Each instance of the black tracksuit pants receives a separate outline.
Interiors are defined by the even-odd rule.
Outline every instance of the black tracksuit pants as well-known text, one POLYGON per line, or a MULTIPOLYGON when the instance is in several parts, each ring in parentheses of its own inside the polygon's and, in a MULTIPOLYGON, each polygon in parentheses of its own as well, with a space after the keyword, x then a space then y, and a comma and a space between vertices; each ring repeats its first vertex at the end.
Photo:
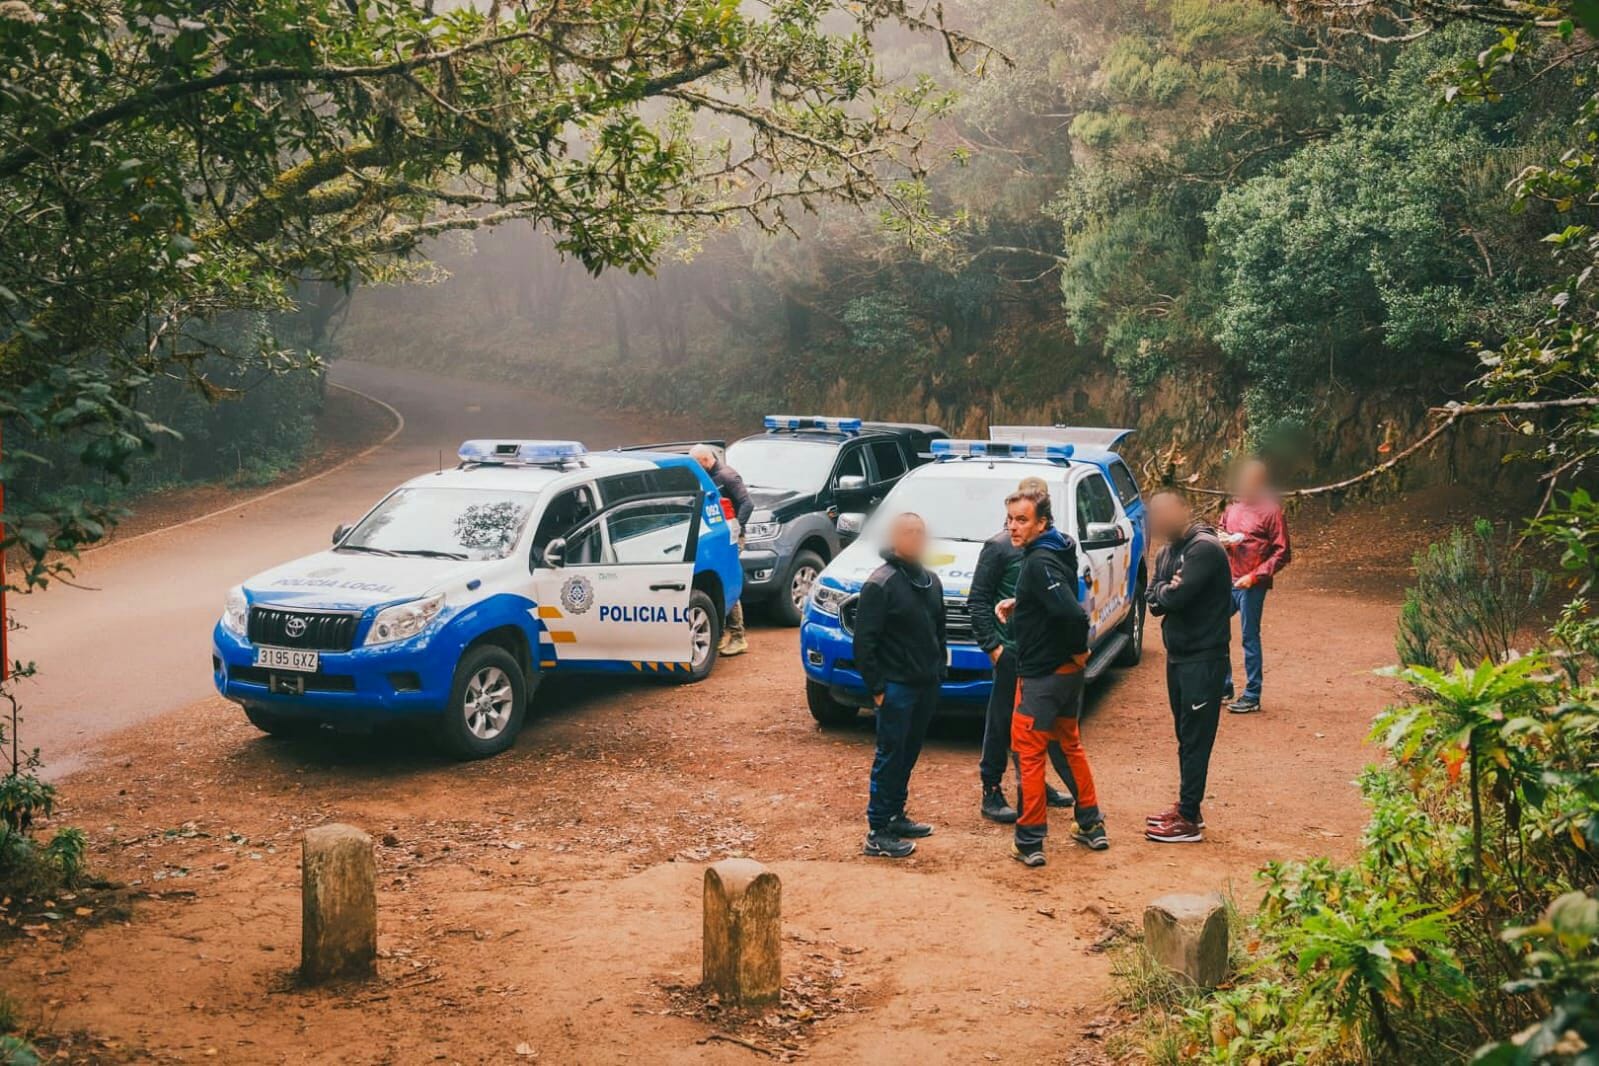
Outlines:
MULTIPOLYGON (((1007 757, 1015 764, 1017 759, 1011 749, 1011 728, 1017 680, 1015 654, 1005 649, 993 667, 993 685, 987 706, 980 759, 980 778, 984 791, 1001 786, 1007 757)), ((1058 742, 1051 741, 1048 747, 1049 760, 1074 800, 1077 791, 1070 768, 1058 742)), ((1018 782, 1021 770, 1017 764, 1018 782)))
POLYGON ((1196 823, 1200 820, 1202 803, 1206 790, 1209 762, 1218 728, 1224 689, 1229 668, 1229 661, 1224 652, 1223 657, 1192 662, 1167 662, 1167 686, 1178 745, 1181 782, 1178 806, 1183 817, 1196 823))

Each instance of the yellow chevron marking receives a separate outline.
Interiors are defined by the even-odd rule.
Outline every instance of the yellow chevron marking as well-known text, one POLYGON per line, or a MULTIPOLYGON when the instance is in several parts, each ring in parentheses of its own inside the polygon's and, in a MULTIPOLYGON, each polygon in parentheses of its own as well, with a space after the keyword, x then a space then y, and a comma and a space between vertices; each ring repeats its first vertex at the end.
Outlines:
POLYGON ((577 634, 572 631, 549 630, 548 634, 552 642, 557 644, 566 643, 577 643, 577 634))
POLYGON ((632 661, 631 663, 632 667, 636 670, 643 671, 643 666, 640 661, 632 661))
POLYGON ((554 668, 558 666, 558 663, 554 660, 540 660, 540 668, 554 668))
POLYGON ((560 608, 552 605, 539 605, 537 608, 537 616, 541 619, 558 619, 564 617, 560 608))

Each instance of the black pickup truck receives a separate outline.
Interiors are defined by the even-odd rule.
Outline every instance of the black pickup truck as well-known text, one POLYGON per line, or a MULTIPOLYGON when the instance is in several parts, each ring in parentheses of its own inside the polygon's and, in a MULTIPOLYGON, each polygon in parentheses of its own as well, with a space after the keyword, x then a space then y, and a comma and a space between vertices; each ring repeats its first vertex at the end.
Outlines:
POLYGON ((907 471, 930 460, 931 441, 948 436, 937 426, 866 421, 839 417, 775 415, 765 417, 765 432, 736 441, 727 449, 726 462, 742 475, 756 506, 745 528, 743 560, 745 604, 769 603, 776 618, 785 624, 798 626, 814 581, 828 561, 858 533, 866 516, 907 471))

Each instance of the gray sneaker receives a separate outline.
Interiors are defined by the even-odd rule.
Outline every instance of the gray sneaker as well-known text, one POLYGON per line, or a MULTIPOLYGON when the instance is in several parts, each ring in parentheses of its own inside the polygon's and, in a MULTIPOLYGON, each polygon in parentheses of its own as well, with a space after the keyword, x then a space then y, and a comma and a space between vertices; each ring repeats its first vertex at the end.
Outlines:
POLYGON ((903 858, 912 854, 916 848, 914 843, 896 836, 886 830, 873 830, 868 833, 863 849, 865 855, 874 857, 903 858))
POLYGON ((1043 867, 1046 863, 1046 858, 1042 846, 1037 846, 1025 849, 1018 845, 1013 843, 1010 856, 1027 867, 1043 867))

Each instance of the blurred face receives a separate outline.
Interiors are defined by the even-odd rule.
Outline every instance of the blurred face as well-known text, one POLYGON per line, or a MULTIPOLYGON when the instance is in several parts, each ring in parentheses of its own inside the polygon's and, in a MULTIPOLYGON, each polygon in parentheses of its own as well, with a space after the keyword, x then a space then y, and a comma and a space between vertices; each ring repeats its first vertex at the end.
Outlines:
POLYGON ((1240 466, 1235 478, 1234 495, 1244 499, 1252 499, 1265 494, 1269 487, 1268 469, 1262 460, 1248 460, 1240 466))
POLYGON ((927 534, 925 524, 920 516, 907 513, 896 517, 890 529, 890 549, 899 558, 907 560, 920 560, 925 554, 927 542, 927 534))
POLYGON ((1167 540, 1175 539, 1186 530, 1191 520, 1191 511, 1186 501, 1176 494, 1162 493, 1151 498, 1148 502, 1150 527, 1157 537, 1167 540))
POLYGON ((1046 521, 1037 515, 1035 501, 1023 499, 1007 504, 1007 527, 1013 546, 1021 547, 1032 542, 1048 528, 1046 521))

